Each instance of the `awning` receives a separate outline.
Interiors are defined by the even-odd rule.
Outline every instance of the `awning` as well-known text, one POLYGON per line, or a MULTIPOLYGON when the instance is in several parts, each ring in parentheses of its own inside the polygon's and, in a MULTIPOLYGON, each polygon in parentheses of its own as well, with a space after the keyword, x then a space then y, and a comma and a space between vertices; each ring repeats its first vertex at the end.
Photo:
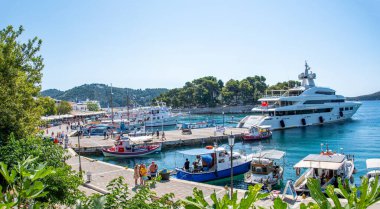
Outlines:
POLYGON ((337 170, 342 166, 343 162, 341 163, 325 162, 307 161, 303 160, 299 162, 293 167, 296 168, 313 168, 322 169, 337 170))
POLYGON ((195 149, 186 150, 182 151, 177 151, 180 153, 185 155, 194 156, 199 155, 210 154, 215 153, 215 150, 214 149, 198 148, 197 148, 195 149))
POLYGON ((284 157, 285 153, 285 152, 277 150, 266 150, 253 154, 253 158, 263 158, 273 160, 278 160, 284 157))
POLYGON ((294 168, 318 168, 323 169, 338 170, 343 164, 345 159, 345 155, 326 155, 310 154, 302 160, 295 165, 294 168))
POLYGON ((380 168, 380 159, 367 159, 366 162, 367 169, 380 168))

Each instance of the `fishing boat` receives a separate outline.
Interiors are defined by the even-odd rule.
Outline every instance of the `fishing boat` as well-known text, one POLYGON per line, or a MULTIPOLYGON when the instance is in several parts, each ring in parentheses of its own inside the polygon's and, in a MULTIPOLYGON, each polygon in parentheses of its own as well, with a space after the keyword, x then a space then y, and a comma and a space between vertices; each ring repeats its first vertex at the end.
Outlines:
POLYGON ((320 154, 310 154, 296 164, 294 167, 296 169, 296 173, 298 176, 303 168, 307 170, 295 181, 294 186, 296 192, 300 194, 305 193, 309 193, 306 183, 308 178, 312 178, 320 180, 322 186, 321 187, 322 191, 324 191, 328 185, 338 186, 338 177, 340 177, 344 183, 347 178, 350 184, 354 183, 353 175, 355 171, 353 155, 347 155, 333 152, 330 150, 328 150, 328 145, 326 145, 326 151, 322 150, 320 154))
POLYGON ((242 135, 243 140, 247 141, 258 140, 267 139, 271 138, 272 134, 272 133, 270 130, 270 126, 259 126, 253 125, 249 130, 249 132, 242 135))
POLYGON ((366 162, 367 171, 368 171, 366 176, 369 178, 369 181, 374 181, 376 177, 376 176, 380 176, 380 159, 367 159, 366 162))
POLYGON ((153 141, 150 137, 146 136, 142 136, 140 137, 136 137, 132 138, 126 137, 122 137, 119 139, 115 141, 115 145, 113 147, 109 148, 103 148, 102 151, 104 156, 107 157, 116 157, 127 158, 138 157, 148 155, 153 153, 160 152, 162 144, 160 143, 150 143, 153 141))
POLYGON ((248 184, 263 184, 263 188, 271 188, 275 186, 280 185, 283 177, 284 168, 284 161, 281 166, 280 160, 285 158, 285 152, 277 150, 265 150, 254 154, 251 164, 251 168, 249 172, 245 173, 244 181, 248 184))
MULTIPOLYGON (((194 149, 183 151, 178 152, 182 154, 188 156, 195 156, 202 161, 202 165, 194 163, 188 170, 184 168, 176 168, 176 177, 179 179, 197 182, 205 182, 218 179, 229 177, 231 174, 231 152, 226 151, 225 147, 209 146, 205 147, 207 148, 202 148, 194 149)), ((232 154, 233 164, 233 175, 237 175, 242 174, 247 172, 250 168, 252 157, 251 155, 243 155, 234 151, 232 154)))

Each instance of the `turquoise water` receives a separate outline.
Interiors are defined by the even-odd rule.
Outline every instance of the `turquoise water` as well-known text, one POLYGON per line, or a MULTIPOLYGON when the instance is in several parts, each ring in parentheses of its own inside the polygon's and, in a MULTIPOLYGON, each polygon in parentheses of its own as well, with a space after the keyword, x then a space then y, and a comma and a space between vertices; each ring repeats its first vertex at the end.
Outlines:
MULTIPOLYGON (((380 101, 365 101, 352 119, 341 123, 327 124, 320 126, 314 126, 302 128, 289 129, 281 131, 274 131, 272 139, 259 142, 247 143, 237 142, 233 150, 242 150, 247 153, 254 153, 260 143, 265 149, 277 149, 286 151, 284 180, 291 179, 296 180, 295 170, 291 167, 308 154, 320 153, 320 143, 329 143, 329 149, 336 151, 342 151, 347 154, 354 154, 355 158, 355 165, 358 172, 355 176, 355 184, 361 183, 359 177, 366 174, 365 160, 369 158, 380 158, 380 101)), ((149 163, 154 160, 161 168, 173 169, 178 166, 181 167, 186 157, 176 151, 192 148, 190 147, 182 147, 184 148, 164 150, 160 153, 141 158, 131 159, 119 159, 105 158, 101 156, 90 156, 99 160, 123 166, 133 167, 135 163, 149 163)), ((205 120, 216 120, 219 124, 223 123, 223 115, 211 116, 199 116, 191 115, 180 119, 193 122, 205 120)), ((233 177, 235 181, 234 186, 238 188, 247 188, 243 181, 243 175, 233 177)), ((225 115, 225 125, 232 126, 237 125, 226 123, 234 116, 235 121, 244 117, 245 115, 225 115)), ((208 183, 223 186, 229 184, 229 178, 215 181, 208 183)), ((207 144, 198 146, 203 148, 207 144)), ((166 127, 165 130, 174 129, 166 127)))

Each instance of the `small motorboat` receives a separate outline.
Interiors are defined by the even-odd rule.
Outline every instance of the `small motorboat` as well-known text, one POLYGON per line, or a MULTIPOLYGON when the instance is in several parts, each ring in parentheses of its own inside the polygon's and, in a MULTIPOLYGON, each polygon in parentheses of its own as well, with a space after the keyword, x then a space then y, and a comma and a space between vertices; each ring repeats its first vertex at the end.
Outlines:
POLYGON ((156 152, 160 152, 162 144, 160 143, 152 143, 153 139, 148 139, 147 135, 142 137, 138 137, 132 138, 126 137, 122 137, 115 141, 115 146, 114 146, 110 148, 103 148, 102 151, 104 156, 107 157, 118 157, 127 158, 138 157, 148 155, 156 152))
POLYGON ((342 153, 335 153, 328 149, 328 145, 326 145, 326 151, 323 151, 322 146, 321 144, 321 154, 310 154, 303 159, 294 166, 297 175, 300 175, 302 168, 307 170, 295 181, 294 186, 295 190, 298 194, 309 193, 309 189, 306 184, 308 178, 312 178, 320 180, 321 184, 321 188, 323 192, 324 192, 328 185, 337 185, 338 178, 341 178, 343 183, 347 179, 349 180, 349 184, 354 184, 354 179, 353 175, 355 172, 354 159, 352 155, 346 155, 342 153))
POLYGON ((366 162, 367 171, 368 171, 366 176, 368 177, 369 181, 374 181, 376 177, 376 176, 380 176, 380 159, 367 159, 366 162))
POLYGON ((266 139, 270 138, 272 136, 272 132, 270 130, 270 126, 251 126, 248 133, 244 133, 242 137, 245 141, 259 140, 266 139))
POLYGON ((269 190, 275 186, 280 185, 283 177, 283 165, 281 165, 279 161, 284 158, 285 152, 277 150, 265 150, 254 154, 253 157, 250 171, 246 173, 244 181, 248 184, 263 184, 263 188, 267 188, 269 190))
MULTIPOLYGON (((176 168, 176 178, 179 179, 197 182, 205 182, 218 179, 229 177, 231 174, 231 153, 227 151, 224 147, 211 146, 207 146, 206 148, 193 149, 184 151, 179 151, 179 153, 189 156, 197 156, 198 160, 202 161, 202 165, 194 165, 187 170, 183 168, 176 168)), ((245 173, 250 169, 251 159, 252 161, 252 155, 247 156, 236 152, 232 152, 233 166, 233 175, 237 175, 245 173)))

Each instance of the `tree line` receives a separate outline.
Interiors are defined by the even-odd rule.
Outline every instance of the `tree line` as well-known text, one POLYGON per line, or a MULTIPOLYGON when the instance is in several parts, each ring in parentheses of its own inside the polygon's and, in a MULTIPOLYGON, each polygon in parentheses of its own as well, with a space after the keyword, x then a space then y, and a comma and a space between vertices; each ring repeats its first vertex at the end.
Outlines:
POLYGON ((239 81, 240 80, 231 79, 225 83, 221 80, 213 76, 208 76, 196 79, 190 82, 186 82, 182 88, 175 88, 161 94, 152 101, 152 103, 159 101, 163 101, 169 106, 176 108, 203 107, 214 107, 220 105, 239 105, 254 104, 260 98, 265 95, 265 90, 278 90, 291 88, 301 84, 300 82, 291 80, 277 83, 277 84, 269 86, 266 82, 266 78, 263 76, 254 75, 256 76, 245 78, 239 81))

